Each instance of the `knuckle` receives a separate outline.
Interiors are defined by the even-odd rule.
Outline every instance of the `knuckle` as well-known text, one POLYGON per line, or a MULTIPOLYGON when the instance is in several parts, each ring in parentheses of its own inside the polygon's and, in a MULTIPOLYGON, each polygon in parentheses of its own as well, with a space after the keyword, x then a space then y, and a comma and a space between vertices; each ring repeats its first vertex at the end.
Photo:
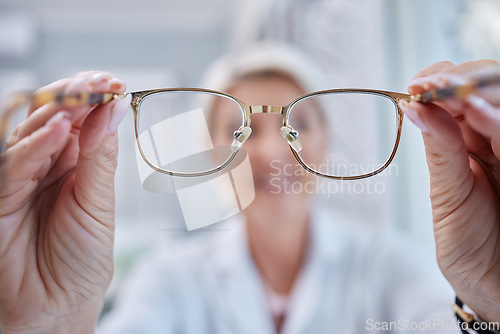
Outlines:
POLYGON ((453 62, 449 61, 441 61, 437 63, 436 64, 436 65, 444 68, 454 67, 456 65, 453 62))
POLYGON ((16 127, 12 134, 7 138, 6 143, 6 148, 12 147, 13 146, 17 143, 19 139, 19 135, 21 126, 21 124, 17 126, 16 127))
POLYGON ((7 149, 13 146, 17 143, 17 136, 13 135, 12 135, 8 137, 6 141, 6 147, 5 145, 6 149, 7 149))

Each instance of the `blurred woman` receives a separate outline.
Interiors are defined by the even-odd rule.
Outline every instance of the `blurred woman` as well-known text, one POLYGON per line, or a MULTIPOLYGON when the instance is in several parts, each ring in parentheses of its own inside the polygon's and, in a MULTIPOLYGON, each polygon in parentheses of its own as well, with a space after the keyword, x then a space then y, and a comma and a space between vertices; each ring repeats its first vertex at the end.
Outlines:
MULTIPOLYGON (((301 169, 280 133, 283 120, 280 114, 257 113, 251 116, 252 133, 244 145, 250 159, 254 181, 255 199, 241 216, 223 224, 227 232, 210 233, 164 247, 138 269, 115 302, 116 307, 103 322, 102 333, 168 333, 302 333, 363 332, 367 326, 404 319, 410 322, 424 322, 428 319, 440 319, 444 322, 454 323, 448 305, 453 296, 450 289, 436 269, 422 257, 410 253, 416 249, 403 246, 403 241, 361 230, 344 221, 336 221, 316 204, 314 191, 303 190, 317 177, 301 169), (282 185, 287 184, 301 184, 302 191, 285 191, 282 185)), ((230 55, 217 62, 209 71, 204 86, 229 93, 249 105, 264 105, 283 106, 321 85, 321 76, 297 50, 266 44, 260 44, 240 53, 230 55)), ((295 111, 295 123, 308 161, 318 166, 324 161, 329 139, 325 111, 318 106, 295 111)), ((232 108, 232 104, 217 100, 208 117, 215 146, 229 146, 241 117, 232 108)))

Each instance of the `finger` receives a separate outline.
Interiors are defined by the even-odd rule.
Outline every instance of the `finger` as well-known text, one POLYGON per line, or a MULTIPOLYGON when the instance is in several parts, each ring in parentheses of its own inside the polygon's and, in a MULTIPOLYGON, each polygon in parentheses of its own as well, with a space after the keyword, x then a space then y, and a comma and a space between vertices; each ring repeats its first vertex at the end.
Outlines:
POLYGON ((111 91, 121 95, 125 90, 124 81, 120 78, 111 73, 102 71, 88 71, 84 72, 80 72, 76 74, 76 78, 82 77, 87 78, 95 82, 108 81, 111 86, 111 91))
POLYGON ((129 109, 131 96, 127 94, 127 97, 98 107, 87 118, 82 126, 79 141, 80 150, 75 173, 75 195, 78 201, 85 211, 91 213, 99 222, 112 224, 114 215, 114 174, 116 169, 118 149, 117 142, 117 126, 129 109))
POLYGON ((89 71, 83 71, 79 72, 74 76, 77 77, 91 77, 93 76, 97 78, 108 78, 115 77, 114 74, 104 71, 93 70, 89 71))
POLYGON ((51 156, 65 145, 69 135, 71 127, 71 123, 68 118, 68 113, 64 112, 59 112, 42 127, 7 150, 1 155, 0 164, 0 215, 4 215, 17 210, 21 204, 32 192, 39 182, 47 174, 51 161, 51 156))
POLYGON ((422 131, 431 183, 431 195, 433 208, 437 208, 433 212, 435 221, 441 221, 449 212, 453 212, 459 204, 463 202, 473 186, 473 179, 470 168, 469 158, 461 130, 455 118, 445 110, 433 104, 422 104, 414 102, 409 104, 405 101, 401 101, 400 106, 403 111, 413 123, 419 127, 422 131))
POLYGON ((500 70, 499 63, 494 60, 483 60, 467 62, 454 66, 444 69, 442 72, 446 74, 453 74, 463 76, 470 79, 480 77, 487 75, 496 75, 500 74, 500 70))
POLYGON ((124 92, 126 88, 125 82, 119 78, 107 72, 82 72, 73 78, 62 79, 52 83, 39 89, 34 95, 29 109, 29 113, 39 108, 41 105, 37 97, 38 96, 48 93, 59 92, 69 93, 78 92, 78 89, 74 87, 84 83, 89 86, 89 92, 113 93, 120 94, 124 92))
POLYGON ((30 135, 35 131, 44 126, 47 122, 50 119, 59 112, 63 110, 67 112, 67 117, 72 123, 75 122, 87 113, 91 111, 94 107, 90 108, 88 106, 82 107, 64 108, 64 106, 50 103, 41 107, 34 112, 25 120, 18 125, 12 134, 7 140, 6 144, 6 148, 14 146, 21 140, 30 135))
MULTIPOLYGON (((444 73, 442 71, 432 74, 428 76, 423 76, 413 80, 409 85, 408 90, 413 95, 422 93, 431 90, 452 86, 465 85, 468 81, 466 79, 456 74, 444 73)), ((458 117, 462 116, 464 105, 463 99, 459 98, 450 98, 448 99, 440 100, 432 102, 434 104, 450 112, 454 117, 458 117)), ((451 67, 446 67, 447 69, 451 67)))
POLYGON ((492 105, 496 107, 500 107, 500 85, 496 85, 489 87, 485 87, 477 91, 475 94, 476 95, 481 97, 487 101, 492 105))
MULTIPOLYGON (((42 126, 59 111, 64 109, 70 113, 70 119, 73 123, 89 112, 95 107, 91 106, 84 106, 67 108, 63 105, 55 102, 51 102, 41 106, 37 109, 31 112, 28 118, 17 126, 13 138, 9 140, 9 144, 12 145, 30 134, 34 131, 42 126)), ((63 79, 42 88, 38 90, 31 101, 37 101, 37 96, 42 95, 48 91, 62 91, 66 93, 89 92, 92 90, 92 86, 87 82, 87 78, 82 77, 74 79, 63 79)))
POLYGON ((408 91, 412 94, 420 93, 427 90, 441 86, 441 87, 452 84, 456 85, 460 85, 485 76, 500 76, 500 66, 495 60, 481 60, 479 61, 467 62, 455 66, 449 62, 443 62, 435 64, 428 68, 418 73, 410 82, 408 86, 408 91))
MULTIPOLYGON (((500 78, 500 66, 497 62, 490 60, 482 60, 480 61, 469 62, 454 66, 435 66, 433 71, 427 71, 410 82, 408 90, 411 94, 416 94, 431 90, 452 86, 457 86, 466 84, 486 78, 500 78)), ((462 116, 467 104, 466 100, 462 97, 456 97, 433 102, 450 112, 453 116, 458 117, 462 116)), ((477 89, 476 94, 484 98, 495 106, 500 106, 500 85, 491 85, 477 89)))
POLYGON ((409 89, 410 94, 417 94, 414 92, 410 91, 410 88, 415 85, 419 85, 421 78, 425 78, 429 76, 440 72, 445 69, 450 68, 454 66, 454 64, 448 61, 443 61, 434 64, 424 69, 416 74, 410 82, 408 86, 408 91, 409 89))
MULTIPOLYGON (((17 142, 30 134, 44 124, 59 111, 63 109, 71 113, 70 119, 76 128, 79 128, 85 118, 96 106, 83 106, 67 108, 63 105, 55 103, 49 103, 32 112, 28 119, 22 123, 17 127, 15 132, 8 141, 7 146, 12 146, 17 142)), ((98 91, 102 92, 121 93, 126 89, 125 83, 118 79, 115 83, 111 74, 97 72, 91 75, 89 74, 85 76, 81 75, 73 80, 61 80, 55 83, 40 89, 37 94, 42 94, 49 89, 64 90, 67 94, 86 92, 94 92, 98 91)))
POLYGON ((466 98, 467 104, 464 113, 466 122, 478 133, 491 140, 493 150, 497 159, 500 159, 499 145, 500 141, 500 108, 496 108, 485 99, 476 95, 471 95, 466 98))
POLYGON ((421 77, 428 76, 432 74, 437 73, 445 69, 455 66, 452 62, 448 61, 442 61, 431 65, 419 72, 415 75, 415 78, 421 77))
MULTIPOLYGON (((435 104, 446 110, 456 118, 465 119, 465 123, 480 134, 498 143, 499 136, 499 118, 497 110, 500 106, 500 85, 492 85, 485 88, 478 89, 472 96, 459 97, 433 102, 435 104)), ((462 85, 478 79, 487 77, 494 78, 500 77, 500 64, 493 60, 482 60, 478 61, 468 62, 455 66, 438 63, 433 66, 431 70, 425 70, 416 76, 418 77, 410 82, 408 90, 413 94, 433 89, 446 87, 452 85, 462 85)))

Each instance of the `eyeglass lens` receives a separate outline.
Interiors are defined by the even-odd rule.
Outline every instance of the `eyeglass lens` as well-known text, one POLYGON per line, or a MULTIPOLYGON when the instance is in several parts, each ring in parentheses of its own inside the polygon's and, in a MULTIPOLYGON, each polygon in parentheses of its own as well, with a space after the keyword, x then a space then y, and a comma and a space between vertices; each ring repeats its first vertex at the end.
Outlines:
POLYGON ((143 99, 139 107, 138 118, 138 140, 141 148, 147 160, 156 167, 169 171, 181 173, 199 173, 216 168, 228 160, 232 153, 230 148, 233 138, 233 134, 243 123, 243 112, 239 104, 232 99, 224 96, 201 92, 192 92, 177 91, 152 94, 143 99), (217 123, 213 121, 217 116, 217 123))
POLYGON ((299 156, 308 167, 315 171, 328 175, 340 177, 349 177, 365 175, 377 171, 388 161, 395 146, 398 129, 398 110, 392 99, 383 95, 350 92, 352 93, 340 93, 320 94, 305 98, 293 105, 289 113, 289 123, 299 134, 298 138, 302 146, 302 150, 298 152, 299 156))
MULTIPOLYGON (((395 146, 398 129, 398 112, 394 101, 387 96, 375 94, 345 93, 318 94, 301 99, 291 106, 288 122, 298 133, 298 139, 303 148, 297 153, 305 164, 313 170, 327 175, 340 177, 365 175, 377 171, 389 160, 395 146)), ((239 104, 229 97, 205 92, 191 92, 175 91, 156 93, 148 96, 140 103, 138 117, 138 140, 144 155, 151 164, 159 168, 173 172, 186 173, 198 173, 217 168, 230 158, 232 152, 230 148, 234 138, 233 133, 243 125, 244 114, 239 104)))

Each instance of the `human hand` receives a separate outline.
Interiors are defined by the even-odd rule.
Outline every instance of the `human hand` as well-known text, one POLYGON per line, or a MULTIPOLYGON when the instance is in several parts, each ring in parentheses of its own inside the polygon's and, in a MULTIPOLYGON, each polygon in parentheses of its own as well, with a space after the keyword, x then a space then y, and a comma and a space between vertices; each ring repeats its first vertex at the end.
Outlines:
MULTIPOLYGON (((113 267, 112 254, 114 227, 114 177, 117 161, 117 128, 131 101, 129 97, 103 105, 93 106, 65 107, 54 102, 43 105, 35 105, 35 98, 29 109, 27 119, 18 126, 7 142, 6 149, 0 156, 0 327, 4 333, 45 333, 92 332, 101 309, 105 292, 111 280, 113 267)), ((50 91, 71 93, 86 92, 123 93, 126 88, 126 83, 110 74, 102 72, 82 72, 73 78, 60 80, 40 89, 35 95, 50 91)))
MULTIPOLYGON (((459 98, 454 98, 426 104, 401 101, 400 106, 404 112, 422 131, 430 177, 431 197, 438 263, 442 272, 453 287, 458 297, 481 317, 484 321, 500 321, 500 87, 499 85, 459 98)), ((500 66, 497 62, 484 60, 456 65, 446 62, 437 63, 422 71, 410 82, 408 90, 412 95, 432 89, 464 84, 470 80, 485 75, 500 75, 500 66)))

